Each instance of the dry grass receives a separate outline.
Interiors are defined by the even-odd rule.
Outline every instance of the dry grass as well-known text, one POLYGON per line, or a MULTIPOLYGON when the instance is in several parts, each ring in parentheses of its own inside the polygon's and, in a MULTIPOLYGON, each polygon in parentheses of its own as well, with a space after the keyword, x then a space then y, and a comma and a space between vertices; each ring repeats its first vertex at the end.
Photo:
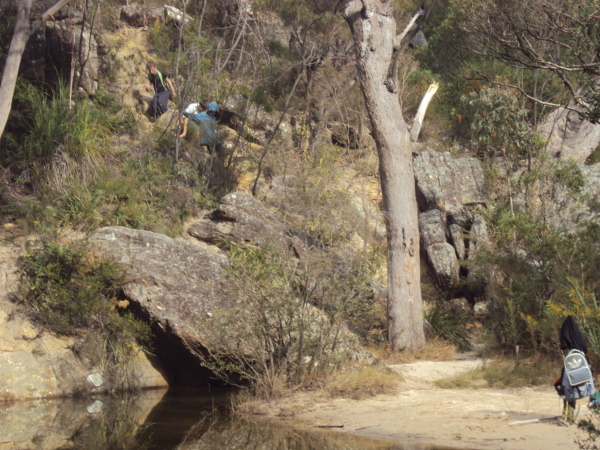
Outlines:
POLYGON ((325 389, 328 394, 333 397, 341 397, 350 398, 358 400, 382 394, 393 394, 402 378, 396 373, 383 366, 370 366, 354 371, 340 374, 334 377, 327 385, 325 389))
POLYGON ((423 349, 417 351, 395 352, 389 347, 371 349, 372 353, 386 364, 391 365, 410 363, 423 360, 428 361, 445 361, 452 360, 457 352, 456 347, 448 342, 437 339, 428 340, 423 349))
POLYGON ((550 386, 560 374, 561 366, 555 362, 549 359, 532 358, 527 360, 521 361, 517 367, 514 360, 501 358, 490 361, 482 367, 470 371, 451 378, 434 381, 436 387, 451 389, 488 387, 495 388, 508 388, 532 386, 546 385, 550 386))

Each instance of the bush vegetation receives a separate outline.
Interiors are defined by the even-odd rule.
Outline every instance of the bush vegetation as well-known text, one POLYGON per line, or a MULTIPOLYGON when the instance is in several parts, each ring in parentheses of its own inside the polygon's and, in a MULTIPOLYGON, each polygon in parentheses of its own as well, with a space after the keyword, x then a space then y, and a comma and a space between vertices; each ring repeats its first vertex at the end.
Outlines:
POLYGON ((230 301, 210 313, 210 317, 201 320, 198 326, 207 331, 210 357, 204 363, 226 381, 232 381, 238 376, 250 383, 257 395, 268 397, 279 395, 287 388, 314 385, 354 358, 354 353, 362 353, 358 341, 346 329, 346 322, 352 328, 361 329, 364 325, 372 326, 378 322, 375 318, 381 314, 369 293, 368 279, 361 274, 361 266, 346 262, 334 263, 325 255, 312 255, 299 261, 287 250, 275 247, 261 248, 232 246, 230 250, 231 262, 231 273, 230 301))
MULTIPOLYGON (((385 347, 384 308, 374 300, 367 280, 385 280, 385 247, 381 234, 367 232, 369 218, 352 203, 352 180, 344 179, 341 170, 352 166, 355 174, 377 181, 377 163, 368 136, 368 119, 356 77, 350 36, 341 16, 326 9, 328 2, 281 0, 254 1, 252 21, 235 2, 186 2, 194 21, 182 29, 168 25, 150 27, 147 33, 154 57, 178 82, 177 107, 206 96, 221 103, 231 102, 244 123, 230 137, 227 158, 217 168, 209 158, 181 156, 192 149, 177 139, 177 130, 167 129, 160 136, 144 136, 134 112, 102 90, 94 99, 70 99, 65 83, 42 87, 23 82, 18 85, 9 123, 1 141, 0 213, 5 221, 19 222, 24 229, 46 233, 67 227, 85 231, 112 224, 178 235, 186 219, 214 205, 221 195, 236 188, 242 170, 254 174, 263 163, 265 178, 288 175, 290 196, 280 208, 281 216, 332 250, 328 256, 302 264, 282 250, 231 246, 233 280, 237 280, 231 304, 213 314, 214 338, 227 345, 245 343, 251 349, 222 348, 211 365, 226 378, 233 368, 268 396, 283 386, 309 385, 336 364, 332 351, 345 324, 369 343, 385 347), (234 314, 242 314, 242 303, 249 305, 254 326, 241 327, 234 314), (273 139, 263 133, 281 118, 290 129, 273 139), (344 266, 329 255, 358 250, 344 266), (348 135, 334 146, 330 132, 337 127, 348 135), (262 132, 263 148, 238 139, 237 132, 255 142, 262 132), (284 43, 277 31, 285 25, 290 40, 284 43)), ((581 196, 584 177, 576 164, 549 159, 542 150, 545 144, 534 131, 549 110, 520 95, 539 93, 541 100, 560 103, 569 97, 564 87, 545 72, 516 69, 462 50, 481 44, 474 33, 464 33, 469 21, 465 1, 447 1, 435 8, 427 26, 428 46, 407 52, 400 63, 400 99, 409 123, 425 88, 433 80, 443 83, 426 119, 439 150, 453 150, 482 159, 487 167, 488 187, 495 197, 485 212, 493 245, 464 266, 466 292, 478 292, 490 304, 486 327, 491 346, 504 352, 557 353, 557 331, 566 314, 574 314, 591 344, 592 358, 600 365, 600 338, 597 334, 598 265, 598 226, 593 224, 567 230, 551 226, 547 219, 560 190, 581 196), (493 73, 487 80, 477 75, 493 73)), ((115 297, 101 281, 119 283, 107 275, 112 269, 91 259, 89 252, 48 243, 21 260, 23 279, 32 289, 22 299, 59 332, 97 326, 84 313, 93 295, 115 297), (91 277, 98 290, 73 298, 63 285, 85 283, 78 277, 91 277)), ((446 293, 436 293, 428 302, 427 318, 432 335, 465 350, 470 347, 464 314, 447 306, 446 293)), ((124 2, 112 0, 101 5, 103 21, 124 2)), ((404 0, 395 2, 407 15, 421 4, 404 0)), ((103 318, 102 325, 119 327, 123 316, 103 318)), ((6 55, 7 41, 0 42, 0 56, 6 55)), ((97 303, 109 311, 111 299, 97 303)))
POLYGON ((19 258, 20 287, 18 299, 30 312, 33 319, 51 332, 61 335, 78 336, 77 351, 92 364, 100 364, 108 374, 124 370, 141 345, 148 350, 150 341, 150 330, 148 325, 141 322, 125 309, 127 302, 123 303, 121 288, 124 281, 124 273, 116 263, 104 261, 81 243, 60 244, 53 242, 44 242, 19 258))

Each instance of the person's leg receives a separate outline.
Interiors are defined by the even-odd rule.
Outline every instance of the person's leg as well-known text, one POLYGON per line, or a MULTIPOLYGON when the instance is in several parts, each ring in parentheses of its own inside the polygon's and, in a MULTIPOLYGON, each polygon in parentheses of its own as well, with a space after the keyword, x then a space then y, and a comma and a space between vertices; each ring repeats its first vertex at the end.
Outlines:
POLYGON ((168 108, 169 92, 167 91, 163 91, 158 94, 157 95, 158 101, 157 99, 158 105, 158 113, 156 117, 158 117, 164 113, 167 112, 168 108))
POLYGON ((576 400, 569 400, 567 402, 566 421, 570 423, 574 423, 574 416, 576 405, 576 400))
POLYGON ((155 94, 152 99, 151 102, 151 108, 153 117, 156 118, 160 116, 159 109, 159 94, 155 94))

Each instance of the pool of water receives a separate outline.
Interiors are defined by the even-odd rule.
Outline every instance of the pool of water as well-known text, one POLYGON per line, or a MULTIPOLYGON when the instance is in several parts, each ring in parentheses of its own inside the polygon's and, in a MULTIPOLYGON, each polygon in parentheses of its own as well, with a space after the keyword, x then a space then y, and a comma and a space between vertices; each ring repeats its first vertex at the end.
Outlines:
MULTIPOLYGON (((0 448, 7 449, 246 449, 404 449, 402 445, 396 442, 364 438, 330 431, 293 429, 266 421, 232 416, 226 413, 229 401, 227 391, 221 390, 180 389, 146 391, 133 395, 70 399, 50 399, 10 403, 0 403, 0 448)), ((410 445, 410 449, 424 448, 410 445)))

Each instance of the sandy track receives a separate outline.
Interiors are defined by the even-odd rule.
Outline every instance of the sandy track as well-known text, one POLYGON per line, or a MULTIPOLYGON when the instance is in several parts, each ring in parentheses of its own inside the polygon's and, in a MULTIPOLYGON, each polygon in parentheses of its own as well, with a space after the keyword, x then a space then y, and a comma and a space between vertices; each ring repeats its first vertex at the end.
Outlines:
MULTIPOLYGON (((406 379, 400 385, 397 393, 390 396, 384 395, 364 400, 332 399, 317 399, 300 396, 288 400, 287 407, 271 407, 271 415, 288 415, 290 405, 301 412, 294 413, 293 423, 310 427, 328 425, 344 426, 335 430, 344 433, 351 433, 364 436, 397 440, 405 445, 445 447, 471 449, 565 449, 578 448, 577 439, 587 436, 574 425, 561 425, 555 420, 517 425, 515 422, 545 418, 561 414, 562 402, 552 387, 508 389, 474 389, 462 390, 437 388, 430 382, 436 379, 452 376, 474 368, 481 364, 481 360, 434 362, 428 361, 391 366, 406 379)), ((591 416, 585 401, 578 401, 579 415, 591 416)))

